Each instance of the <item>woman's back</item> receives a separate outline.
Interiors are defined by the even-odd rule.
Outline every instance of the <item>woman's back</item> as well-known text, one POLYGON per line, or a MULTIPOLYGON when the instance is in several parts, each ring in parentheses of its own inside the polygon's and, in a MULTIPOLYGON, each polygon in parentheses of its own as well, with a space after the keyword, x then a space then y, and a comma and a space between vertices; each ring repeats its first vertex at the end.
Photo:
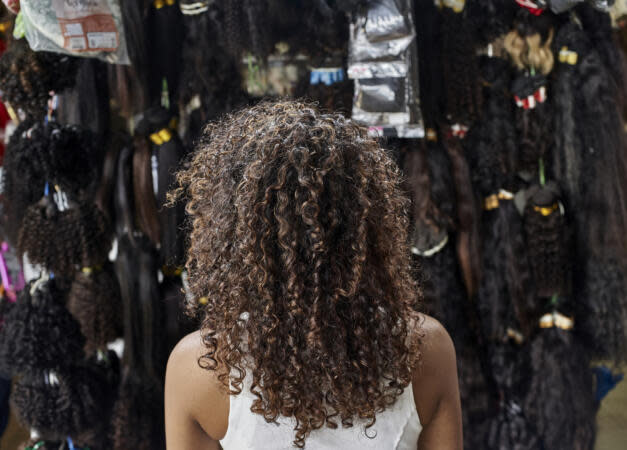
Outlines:
POLYGON ((461 431, 454 351, 449 337, 437 322, 429 328, 429 319, 419 314, 420 291, 412 272, 408 241, 407 198, 398 166, 378 141, 369 135, 368 129, 340 115, 320 113, 316 106, 293 102, 262 103, 207 126, 202 141, 178 177, 180 187, 176 192, 186 197, 191 229, 187 262, 190 302, 202 319, 202 328, 187 351, 185 345, 172 352, 166 382, 166 430, 169 449, 216 448, 221 439, 229 449, 276 448, 296 447, 319 448, 348 448, 341 440, 362 443, 359 448, 391 448, 416 445, 417 429, 422 421, 421 444, 430 449, 458 449, 461 431), (362 434, 364 422, 372 425, 373 441, 362 434), (275 427, 268 422, 283 421, 284 426, 275 427), (432 444, 436 433, 447 433, 432 444))
MULTIPOLYGON (((386 450, 415 450, 422 427, 414 401, 412 385, 410 384, 392 406, 376 416, 376 423, 371 427, 365 430, 365 423, 356 423, 351 427, 344 428, 340 426, 336 429, 324 428, 312 431, 306 442, 306 449, 313 450, 340 449, 345 450, 365 450, 369 449, 386 450)), ((242 394, 230 397, 228 427, 225 437, 219 441, 224 450, 293 450, 295 420, 293 418, 279 417, 276 423, 269 423, 260 415, 252 413, 250 409, 255 397, 249 390, 250 378, 246 377, 242 394)))

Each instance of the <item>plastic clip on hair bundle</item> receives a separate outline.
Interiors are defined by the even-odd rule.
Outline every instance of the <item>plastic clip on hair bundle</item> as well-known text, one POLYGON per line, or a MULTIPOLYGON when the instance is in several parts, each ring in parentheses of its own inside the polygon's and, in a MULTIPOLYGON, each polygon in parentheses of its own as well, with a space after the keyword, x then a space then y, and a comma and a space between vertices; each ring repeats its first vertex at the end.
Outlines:
POLYGON ((578 61, 578 55, 577 53, 573 51, 568 49, 568 47, 564 46, 560 49, 559 56, 559 60, 561 63, 565 63, 571 65, 576 65, 578 61))
POLYGON ((199 1, 192 3, 180 3, 179 6, 182 14, 187 16, 198 15, 208 11, 209 7, 209 1, 199 1))
POLYGON ((557 311, 553 311, 552 313, 548 313, 543 315, 539 320, 539 327, 543 329, 552 328, 558 328, 564 330, 569 330, 573 329, 574 325, 574 320, 571 318, 564 315, 557 311))
POLYGON ((485 198, 483 204, 484 210, 488 211, 499 208, 500 201, 506 201, 513 200, 514 194, 501 188, 497 194, 493 194, 485 198))

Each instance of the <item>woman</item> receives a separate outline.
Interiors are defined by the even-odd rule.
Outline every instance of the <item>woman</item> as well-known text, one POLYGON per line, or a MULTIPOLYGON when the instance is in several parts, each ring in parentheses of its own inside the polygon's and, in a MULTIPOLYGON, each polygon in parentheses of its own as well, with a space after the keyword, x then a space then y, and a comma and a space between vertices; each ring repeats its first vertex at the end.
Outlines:
POLYGON ((204 319, 200 331, 184 338, 173 351, 168 362, 165 397, 167 446, 169 450, 218 449, 220 443, 225 450, 312 448, 457 450, 462 447, 461 417, 454 348, 446 331, 433 319, 417 313, 419 291, 411 274, 407 237, 407 200, 401 188, 401 175, 395 163, 363 127, 337 114, 320 114, 314 106, 293 102, 255 105, 208 127, 188 169, 180 172, 178 195, 186 194, 192 227, 187 265, 190 288, 204 319))

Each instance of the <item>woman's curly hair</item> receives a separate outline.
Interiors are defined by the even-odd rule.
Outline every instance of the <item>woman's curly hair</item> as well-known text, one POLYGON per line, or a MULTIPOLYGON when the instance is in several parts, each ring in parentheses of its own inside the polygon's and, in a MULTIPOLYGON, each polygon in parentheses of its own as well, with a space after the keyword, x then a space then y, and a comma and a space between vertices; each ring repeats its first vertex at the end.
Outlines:
POLYGON ((412 332, 419 292, 411 273, 407 237, 407 200, 402 191, 400 170, 364 127, 336 114, 322 114, 312 105, 289 101, 260 104, 234 114, 219 123, 210 124, 187 169, 178 174, 180 186, 173 197, 186 193, 192 230, 187 264, 191 293, 196 299, 207 298, 201 331, 207 352, 198 361, 203 368, 216 371, 222 384, 234 396, 242 391, 247 371, 252 375, 251 392, 257 397, 250 410, 273 422, 280 416, 295 417, 295 444, 302 448, 310 431, 324 427, 352 426, 355 420, 364 420, 367 428, 375 424, 375 415, 391 405, 411 380, 411 371, 419 356, 417 335, 412 332))

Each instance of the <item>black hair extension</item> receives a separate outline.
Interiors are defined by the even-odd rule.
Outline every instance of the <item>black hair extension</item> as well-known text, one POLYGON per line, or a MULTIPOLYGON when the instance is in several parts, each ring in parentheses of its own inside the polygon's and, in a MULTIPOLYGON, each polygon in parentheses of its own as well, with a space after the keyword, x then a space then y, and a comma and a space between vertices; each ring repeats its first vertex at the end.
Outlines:
POLYGON ((33 281, 21 291, 16 303, 5 317, 5 321, 0 331, 0 364, 5 372, 15 374, 35 371, 58 370, 67 365, 82 360, 84 340, 79 325, 63 305, 61 296, 55 281, 48 281, 37 286, 33 281))
POLYGON ((443 77, 446 102, 445 114, 450 124, 459 123, 466 126, 470 126, 479 114, 481 107, 481 92, 478 80, 478 71, 475 44, 472 27, 469 21, 465 20, 465 11, 457 13, 446 7, 441 10, 442 20, 441 32, 442 38, 443 77))
POLYGON ((162 98, 163 82, 167 84, 167 91, 170 104, 175 105, 177 101, 181 58, 183 27, 182 29, 182 15, 179 6, 176 2, 164 2, 160 4, 153 2, 148 9, 146 31, 148 43, 149 78, 150 104, 154 106, 162 104, 162 98))

